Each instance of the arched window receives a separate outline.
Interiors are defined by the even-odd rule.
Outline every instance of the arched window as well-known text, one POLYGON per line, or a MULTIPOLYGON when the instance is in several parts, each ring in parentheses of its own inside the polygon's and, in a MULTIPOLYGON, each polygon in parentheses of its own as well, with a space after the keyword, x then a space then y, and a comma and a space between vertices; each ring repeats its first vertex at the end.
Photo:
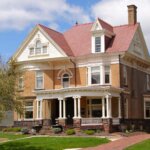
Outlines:
POLYGON ((37 54, 41 54, 41 47, 42 49, 41 41, 39 40, 36 41, 35 53, 37 54))
POLYGON ((62 80, 62 84, 63 88, 65 88, 69 87, 69 76, 66 72, 64 75, 63 73, 62 80))

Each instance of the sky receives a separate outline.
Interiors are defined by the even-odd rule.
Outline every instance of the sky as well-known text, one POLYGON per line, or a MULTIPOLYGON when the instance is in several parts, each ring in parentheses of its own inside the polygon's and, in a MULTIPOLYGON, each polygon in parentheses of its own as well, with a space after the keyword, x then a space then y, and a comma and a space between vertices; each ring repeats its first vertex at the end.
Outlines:
POLYGON ((138 22, 140 22, 149 51, 150 51, 150 0, 6 0, 2 1, 2 0, 0 2, 0 54, 6 59, 10 58, 15 52, 19 47, 24 40, 32 30, 35 26, 35 25, 40 23, 58 31, 63 32, 65 31, 75 24, 76 20, 79 24, 83 23, 94 22, 98 17, 109 23, 114 26, 119 25, 126 24, 128 23, 127 10, 127 5, 134 4, 138 7, 137 14, 138 22))

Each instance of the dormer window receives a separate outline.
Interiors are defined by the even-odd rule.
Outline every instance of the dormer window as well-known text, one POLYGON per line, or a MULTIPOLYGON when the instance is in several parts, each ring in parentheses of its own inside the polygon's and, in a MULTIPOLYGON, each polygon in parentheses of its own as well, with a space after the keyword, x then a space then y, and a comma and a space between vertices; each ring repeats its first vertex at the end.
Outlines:
POLYGON ((101 52, 101 37, 95 37, 95 52, 101 52))

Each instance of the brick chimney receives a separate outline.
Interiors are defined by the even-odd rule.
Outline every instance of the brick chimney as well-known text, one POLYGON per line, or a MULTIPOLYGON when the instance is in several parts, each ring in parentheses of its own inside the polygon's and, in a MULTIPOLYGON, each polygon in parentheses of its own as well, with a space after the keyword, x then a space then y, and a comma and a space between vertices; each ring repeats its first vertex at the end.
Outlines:
POLYGON ((137 7, 134 5, 128 5, 128 24, 131 25, 138 23, 137 22, 137 7))

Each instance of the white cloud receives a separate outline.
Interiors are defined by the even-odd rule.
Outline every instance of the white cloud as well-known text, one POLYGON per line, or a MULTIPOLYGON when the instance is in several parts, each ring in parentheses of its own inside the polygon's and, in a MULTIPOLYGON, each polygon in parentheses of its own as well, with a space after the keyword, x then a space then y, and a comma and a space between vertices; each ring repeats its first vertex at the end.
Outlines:
POLYGON ((34 24, 42 22, 46 22, 52 26, 59 28, 58 27, 58 22, 62 22, 61 21, 66 22, 70 21, 70 24, 75 23, 77 19, 80 22, 86 22, 91 21, 89 17, 80 6, 71 5, 64 0, 6 0, 4 1, 0 1, 0 30, 10 29, 21 30, 34 23, 34 24))
POLYGON ((150 16, 150 0, 102 0, 92 6, 91 10, 92 14, 93 17, 96 18, 98 17, 101 18, 109 23, 113 25, 117 25, 126 24, 128 23, 128 19, 127 14, 128 16, 127 9, 127 5, 134 4, 138 7, 137 12, 138 23, 139 21, 143 30, 147 45, 149 50, 150 50, 150 20, 149 22, 150 16))

